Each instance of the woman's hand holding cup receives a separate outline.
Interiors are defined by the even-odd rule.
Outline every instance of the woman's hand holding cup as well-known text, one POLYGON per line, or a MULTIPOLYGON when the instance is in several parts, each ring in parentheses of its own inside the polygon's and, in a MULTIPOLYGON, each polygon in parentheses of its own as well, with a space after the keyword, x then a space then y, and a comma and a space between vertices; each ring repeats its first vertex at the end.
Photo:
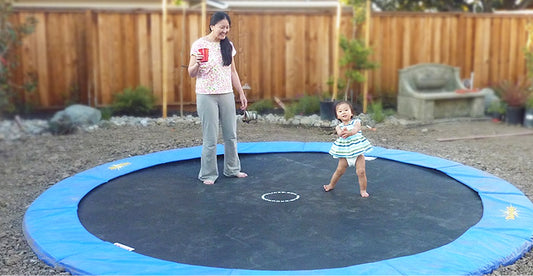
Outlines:
POLYGON ((199 54, 197 54, 197 62, 201 63, 206 62, 208 61, 209 51, 209 49, 207 48, 202 48, 200 49, 199 50, 199 54))

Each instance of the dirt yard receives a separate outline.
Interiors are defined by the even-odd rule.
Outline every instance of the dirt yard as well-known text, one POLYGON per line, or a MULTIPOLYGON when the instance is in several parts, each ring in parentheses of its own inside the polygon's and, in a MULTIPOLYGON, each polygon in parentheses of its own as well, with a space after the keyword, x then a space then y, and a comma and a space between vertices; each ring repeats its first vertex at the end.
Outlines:
MULTIPOLYGON (((101 128, 91 132, 86 132, 63 136, 33 136, 14 141, 0 140, 0 214, 0 274, 48 275, 69 274, 47 266, 37 258, 28 245, 22 233, 22 220, 27 207, 46 189, 65 178, 98 165, 136 155, 171 149, 201 145, 200 127, 192 123, 182 123, 170 126, 133 127, 129 126, 101 128)), ((512 183, 533 200, 533 135, 513 136, 478 139, 466 139, 439 143, 438 138, 463 137, 478 135, 492 135, 524 132, 533 130, 484 120, 456 120, 423 125, 419 124, 396 125, 388 124, 379 125, 376 132, 365 132, 365 136, 375 145, 387 148, 419 152, 459 162, 495 175, 512 183)), ((252 123, 239 125, 239 141, 332 141, 336 139, 331 128, 285 126, 266 123, 252 123)), ((494 271, 492 275, 518 275, 533 274, 533 254, 529 252, 514 264, 494 271)))

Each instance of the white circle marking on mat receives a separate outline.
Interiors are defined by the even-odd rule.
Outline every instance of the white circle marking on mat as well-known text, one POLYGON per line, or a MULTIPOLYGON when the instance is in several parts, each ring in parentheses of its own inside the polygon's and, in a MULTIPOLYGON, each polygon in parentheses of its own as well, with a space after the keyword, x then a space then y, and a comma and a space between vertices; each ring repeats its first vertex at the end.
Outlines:
POLYGON ((278 203, 291 202, 299 199, 300 197, 301 196, 293 192, 279 191, 275 191, 277 192, 272 192, 266 193, 261 196, 262 199, 266 201, 278 203), (293 195, 294 197, 290 199, 280 200, 276 200, 268 198, 268 196, 275 195, 277 194, 286 194, 293 195))

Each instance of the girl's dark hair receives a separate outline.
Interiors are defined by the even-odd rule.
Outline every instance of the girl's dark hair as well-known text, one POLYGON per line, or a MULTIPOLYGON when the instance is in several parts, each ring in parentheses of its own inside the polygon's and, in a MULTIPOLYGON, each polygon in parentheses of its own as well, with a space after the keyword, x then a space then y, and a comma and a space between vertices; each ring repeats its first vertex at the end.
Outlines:
MULTIPOLYGON (((231 65, 232 61, 232 54, 233 48, 227 36, 226 38, 220 41, 221 51, 224 66, 228 66, 231 65)), ((224 12, 220 11, 214 13, 211 17, 210 22, 210 26, 213 26, 224 19, 228 21, 228 22, 231 27, 231 20, 228 14, 224 12)))

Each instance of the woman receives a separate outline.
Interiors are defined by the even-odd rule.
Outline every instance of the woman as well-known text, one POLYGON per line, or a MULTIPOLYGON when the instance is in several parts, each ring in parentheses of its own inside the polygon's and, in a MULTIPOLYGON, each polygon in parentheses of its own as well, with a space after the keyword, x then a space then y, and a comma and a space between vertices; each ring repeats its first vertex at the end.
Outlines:
POLYGON ((233 87, 238 91, 242 110, 247 109, 247 99, 242 88, 235 64, 234 59, 237 51, 227 37, 231 24, 229 16, 223 12, 216 12, 210 19, 210 33, 194 42, 191 47, 191 56, 188 71, 190 76, 196 79, 196 91, 197 111, 201 121, 202 127, 203 144, 201 158, 201 167, 198 178, 205 184, 214 184, 218 176, 217 158, 216 153, 217 136, 220 122, 224 143, 224 176, 243 178, 248 175, 241 171, 240 162, 237 151, 236 114, 233 87))

